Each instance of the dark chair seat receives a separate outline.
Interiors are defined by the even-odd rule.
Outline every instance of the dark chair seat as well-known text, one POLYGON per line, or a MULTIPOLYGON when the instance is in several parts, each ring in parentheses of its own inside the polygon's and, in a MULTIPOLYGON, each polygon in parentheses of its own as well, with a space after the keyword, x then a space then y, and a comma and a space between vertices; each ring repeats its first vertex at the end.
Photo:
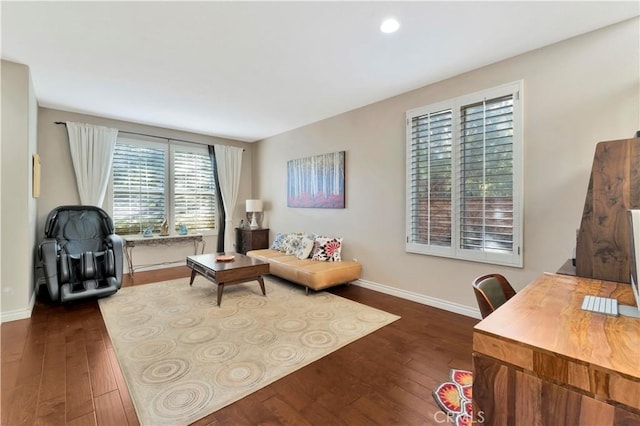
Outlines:
POLYGON ((45 226, 45 237, 39 247, 39 256, 44 268, 46 284, 50 296, 53 301, 67 302, 89 297, 104 297, 115 293, 121 287, 123 264, 123 247, 121 238, 115 234, 112 220, 104 210, 93 206, 62 206, 50 211, 45 226))
POLYGON ((513 297, 516 293, 512 286, 504 276, 495 273, 477 277, 472 284, 482 317, 485 318, 508 300, 513 297))

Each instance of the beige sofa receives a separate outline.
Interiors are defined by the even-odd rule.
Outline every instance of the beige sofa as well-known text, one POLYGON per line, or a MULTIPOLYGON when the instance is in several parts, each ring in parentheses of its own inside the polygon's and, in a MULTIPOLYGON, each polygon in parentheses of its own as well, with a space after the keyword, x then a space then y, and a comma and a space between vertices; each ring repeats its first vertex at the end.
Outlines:
POLYGON ((318 291, 333 286, 347 283, 356 280, 360 277, 362 266, 360 263, 353 261, 340 261, 336 262, 328 261, 317 261, 309 259, 300 260, 294 255, 287 255, 279 251, 271 249, 247 251, 247 256, 261 260, 270 264, 270 273, 274 275, 304 286, 307 292, 311 289, 318 291))

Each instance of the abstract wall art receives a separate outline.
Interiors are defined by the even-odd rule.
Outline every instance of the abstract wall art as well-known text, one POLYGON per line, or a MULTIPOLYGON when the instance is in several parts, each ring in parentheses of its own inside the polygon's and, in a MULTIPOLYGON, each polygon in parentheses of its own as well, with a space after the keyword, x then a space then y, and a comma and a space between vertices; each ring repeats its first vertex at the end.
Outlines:
POLYGON ((287 162, 287 207, 318 208, 345 208, 345 151, 331 153, 291 160, 287 162))

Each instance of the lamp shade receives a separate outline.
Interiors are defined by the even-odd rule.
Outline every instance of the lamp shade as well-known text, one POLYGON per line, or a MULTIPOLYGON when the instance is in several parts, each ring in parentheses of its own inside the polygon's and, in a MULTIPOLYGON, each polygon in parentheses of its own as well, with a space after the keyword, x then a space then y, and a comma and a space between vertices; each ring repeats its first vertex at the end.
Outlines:
POLYGON ((262 212, 263 208, 263 204, 262 200, 257 200, 253 199, 251 200, 246 200, 246 211, 249 212, 262 212))

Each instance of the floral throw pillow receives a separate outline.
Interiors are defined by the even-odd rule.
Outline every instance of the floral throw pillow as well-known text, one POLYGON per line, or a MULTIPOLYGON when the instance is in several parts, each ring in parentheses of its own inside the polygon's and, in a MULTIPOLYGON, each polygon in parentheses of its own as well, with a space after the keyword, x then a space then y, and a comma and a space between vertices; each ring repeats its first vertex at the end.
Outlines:
POLYGON ((323 261, 341 261, 342 238, 319 237, 319 236, 315 238, 314 248, 312 256, 312 260, 323 261))
POLYGON ((282 251, 282 246, 286 236, 286 234, 282 233, 277 233, 272 244, 270 248, 274 250, 277 250, 282 251))
POLYGON ((300 244, 296 253, 296 257, 301 260, 306 259, 310 257, 313 251, 314 247, 314 240, 306 236, 304 236, 301 240, 300 244))
POLYGON ((300 245, 300 243, 304 235, 303 233, 291 233, 286 235, 282 245, 281 251, 288 255, 295 255, 300 245))

